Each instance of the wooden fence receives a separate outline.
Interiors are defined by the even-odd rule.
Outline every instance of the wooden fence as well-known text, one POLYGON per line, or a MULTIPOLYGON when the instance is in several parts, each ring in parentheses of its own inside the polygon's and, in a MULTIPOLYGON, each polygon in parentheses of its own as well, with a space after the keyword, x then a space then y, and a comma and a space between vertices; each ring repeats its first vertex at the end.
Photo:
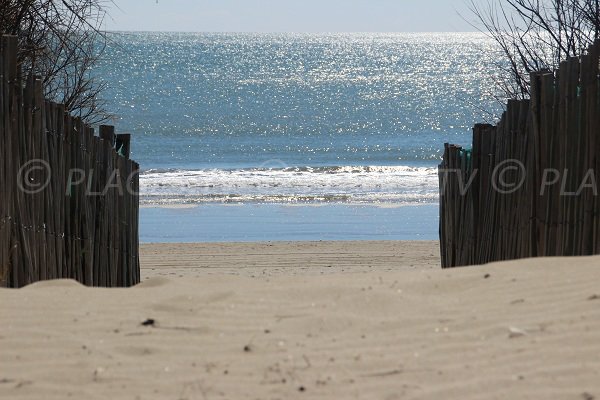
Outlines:
POLYGON ((94 136, 94 130, 79 119, 66 114, 63 106, 43 99, 42 80, 33 77, 23 80, 17 64, 17 41, 15 36, 2 36, 0 40, 0 286, 20 287, 39 280, 62 278, 75 279, 86 285, 111 287, 132 285, 139 282, 138 233, 138 165, 129 159, 129 135, 114 135, 114 128, 107 126, 100 127, 100 137, 94 136))
POLYGON ((440 170, 440 231, 442 264, 443 268, 480 264, 496 261, 541 256, 568 256, 600 254, 600 203, 598 193, 598 181, 600 174, 600 42, 596 42, 581 58, 572 58, 562 63, 557 73, 534 73, 531 77, 531 100, 509 101, 506 111, 497 125, 478 125, 474 127, 472 150, 446 144, 440 170))

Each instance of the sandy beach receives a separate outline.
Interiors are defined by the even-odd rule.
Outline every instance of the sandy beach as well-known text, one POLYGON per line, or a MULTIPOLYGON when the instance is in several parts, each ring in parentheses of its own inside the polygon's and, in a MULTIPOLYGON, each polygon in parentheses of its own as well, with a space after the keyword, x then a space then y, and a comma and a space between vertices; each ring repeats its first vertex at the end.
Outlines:
POLYGON ((530 260, 444 271, 437 268, 436 242, 309 243, 201 245, 143 245, 143 284, 131 289, 88 289, 72 281, 52 281, 35 284, 20 290, 0 289, 0 397, 8 399, 278 399, 301 398, 346 399, 592 399, 600 397, 600 258, 530 260))
POLYGON ((439 0, 425 1, 247 1, 32 0, 0 2, 0 400, 301 400, 600 400, 600 6, 598 1, 439 0))
POLYGON ((345 242, 301 242, 186 244, 141 244, 141 278, 146 279, 158 276, 167 277, 198 277, 215 274, 239 275, 252 277, 280 275, 316 275, 347 272, 392 271, 411 269, 428 269, 440 267, 439 244, 434 241, 419 241, 403 242, 385 241, 345 242))

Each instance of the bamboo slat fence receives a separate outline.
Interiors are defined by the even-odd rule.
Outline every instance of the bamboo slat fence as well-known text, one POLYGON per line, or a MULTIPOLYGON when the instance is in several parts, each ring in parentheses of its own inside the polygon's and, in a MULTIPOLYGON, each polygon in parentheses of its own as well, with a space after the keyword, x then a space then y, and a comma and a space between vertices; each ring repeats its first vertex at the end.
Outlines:
POLYGON ((531 74, 531 100, 509 101, 506 111, 497 125, 476 125, 473 130, 472 150, 446 144, 440 169, 440 231, 442 264, 444 268, 539 256, 570 256, 600 254, 600 203, 598 193, 598 180, 600 173, 600 42, 596 42, 581 58, 572 58, 562 63, 556 73, 543 72, 531 74))
POLYGON ((129 159, 129 135, 115 135, 113 126, 101 126, 99 130, 100 137, 94 136, 94 130, 79 119, 66 113, 63 105, 44 100, 41 79, 32 77, 23 80, 17 62, 17 39, 13 36, 1 36, 0 41, 0 286, 20 287, 39 280, 70 278, 90 286, 118 287, 135 285, 140 279, 138 248, 138 164, 129 159))

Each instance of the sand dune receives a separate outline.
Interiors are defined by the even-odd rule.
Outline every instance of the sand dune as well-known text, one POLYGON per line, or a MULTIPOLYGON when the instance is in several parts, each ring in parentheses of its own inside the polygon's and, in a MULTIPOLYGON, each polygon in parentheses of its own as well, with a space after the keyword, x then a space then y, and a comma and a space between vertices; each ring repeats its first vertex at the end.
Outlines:
MULTIPOLYGON (((295 268, 285 262, 285 250, 276 246, 272 253, 255 255, 255 264, 241 276, 231 275, 233 265, 219 271, 196 268, 188 246, 144 246, 145 282, 133 289, 89 289, 70 281, 42 282, 20 290, 0 290, 0 397, 14 399, 66 398, 105 399, 287 399, 291 398, 360 399, 600 399, 600 258, 531 260, 449 271, 434 269, 393 269, 394 258, 371 269, 361 267, 327 274, 328 266, 316 267, 298 251, 293 257, 310 271, 295 275, 258 265, 260 257, 284 268, 295 268), (184 276, 164 277, 179 255, 187 259, 176 271, 184 276)), ((215 256, 234 259, 244 269, 243 253, 223 254, 220 247, 215 256)), ((353 243, 344 253, 367 254, 369 250, 353 243)))

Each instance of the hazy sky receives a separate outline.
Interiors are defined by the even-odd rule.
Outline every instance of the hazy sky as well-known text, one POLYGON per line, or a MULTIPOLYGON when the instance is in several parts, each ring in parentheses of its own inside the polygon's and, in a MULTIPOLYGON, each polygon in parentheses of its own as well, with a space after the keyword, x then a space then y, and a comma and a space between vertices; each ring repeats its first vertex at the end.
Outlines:
POLYGON ((472 27, 460 17, 459 13, 470 16, 466 5, 469 0, 157 0, 114 0, 118 8, 113 7, 106 22, 106 29, 111 30, 188 31, 199 32, 211 31, 224 32, 351 32, 472 31, 472 27))

